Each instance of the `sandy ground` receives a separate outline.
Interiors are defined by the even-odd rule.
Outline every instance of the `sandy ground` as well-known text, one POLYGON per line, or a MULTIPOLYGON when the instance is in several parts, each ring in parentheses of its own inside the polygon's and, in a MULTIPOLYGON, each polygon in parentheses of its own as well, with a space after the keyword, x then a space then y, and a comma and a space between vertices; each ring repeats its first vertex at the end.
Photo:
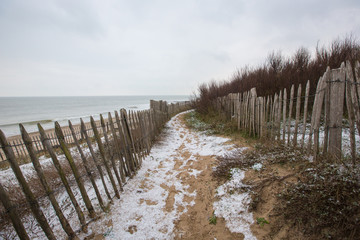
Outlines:
MULTIPOLYGON (((9 142, 12 141, 20 141, 22 140, 22 136, 20 135, 14 135, 16 136, 11 136, 7 137, 7 139, 9 142)), ((50 128, 52 129, 47 129, 46 128, 45 133, 51 135, 56 136, 55 132, 55 128, 50 128)), ((35 132, 29 132, 30 137, 36 136, 40 136, 39 132, 37 131, 35 132)), ((65 131, 70 132, 70 130, 69 126, 65 125, 67 126, 61 126, 62 130, 65 131)), ((80 129, 81 124, 73 124, 74 129, 80 129)), ((86 128, 91 128, 91 126, 90 122, 85 122, 85 125, 88 127, 86 128)), ((99 127, 100 121, 100 120, 95 120, 96 123, 99 127)), ((107 119, 104 120, 107 121, 107 119)))
MULTIPOLYGON (((79 238, 94 239, 244 239, 244 234, 238 231, 231 232, 226 226, 225 218, 218 217, 215 225, 209 223, 209 219, 214 213, 214 202, 219 200, 216 192, 219 185, 211 176, 212 169, 215 165, 216 157, 232 150, 235 146, 230 144, 227 139, 219 137, 209 136, 190 130, 185 126, 183 118, 184 114, 180 114, 172 119, 168 124, 157 142, 153 147, 149 156, 143 161, 143 165, 136 176, 126 184, 120 200, 114 202, 109 213, 103 215, 100 220, 89 225, 89 233, 80 235, 79 238)), ((245 239, 253 239, 253 237, 247 238, 245 235, 245 239)))

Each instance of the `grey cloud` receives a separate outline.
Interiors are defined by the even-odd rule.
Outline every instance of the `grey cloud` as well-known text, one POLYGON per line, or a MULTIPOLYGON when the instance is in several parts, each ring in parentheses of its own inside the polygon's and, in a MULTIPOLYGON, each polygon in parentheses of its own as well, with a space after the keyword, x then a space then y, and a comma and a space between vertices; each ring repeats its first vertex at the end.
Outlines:
POLYGON ((200 83, 213 79, 226 79, 240 66, 260 64, 271 50, 281 49, 284 54, 292 53, 299 46, 314 47, 318 40, 326 42, 351 31, 360 36, 359 1, 284 1, 202 0, 165 1, 119 0, 98 1, 94 0, 51 0, 47 1, 33 0, 2 0, 0 4, 0 79, 1 85, 0 96, 11 95, 28 95, 29 90, 33 95, 50 95, 45 89, 52 89, 51 94, 58 95, 171 94, 190 94, 200 83), (75 86, 70 90, 53 87, 58 82, 75 86), (43 91, 37 87, 41 84, 45 86, 43 91))

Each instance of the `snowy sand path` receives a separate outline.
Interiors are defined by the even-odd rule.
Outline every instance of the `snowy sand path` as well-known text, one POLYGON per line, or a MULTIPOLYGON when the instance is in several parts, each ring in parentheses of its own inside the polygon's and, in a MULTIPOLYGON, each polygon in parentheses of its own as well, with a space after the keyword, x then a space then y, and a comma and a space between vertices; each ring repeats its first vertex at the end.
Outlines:
MULTIPOLYGON (((217 184, 211 177, 212 168, 215 163, 215 158, 232 150, 232 145, 226 143, 229 139, 205 135, 198 132, 189 130, 185 126, 182 113, 172 118, 167 124, 157 143, 153 147, 150 154, 143 160, 143 164, 137 175, 126 184, 119 200, 115 200, 108 214, 106 214, 98 221, 89 226, 89 233, 80 237, 90 236, 94 239, 119 239, 191 239, 198 238, 225 239, 232 238, 241 239, 244 235, 237 233, 231 233, 226 226, 227 222, 223 219, 218 219, 217 225, 210 225, 208 219, 214 211, 213 204, 216 197, 216 190, 217 184)), ((252 235, 242 227, 236 231, 245 233, 245 239, 251 239, 252 235)), ((250 224, 252 220, 243 222, 246 226, 250 224)))

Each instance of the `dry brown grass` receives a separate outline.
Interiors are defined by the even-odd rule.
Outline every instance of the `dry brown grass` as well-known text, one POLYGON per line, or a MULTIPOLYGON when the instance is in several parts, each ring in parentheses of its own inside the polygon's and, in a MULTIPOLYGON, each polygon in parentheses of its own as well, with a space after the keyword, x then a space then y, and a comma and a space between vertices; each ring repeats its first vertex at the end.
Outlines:
POLYGON ((334 160, 324 159, 319 163, 314 163, 309 160, 305 152, 301 149, 291 147, 281 144, 268 142, 264 144, 257 144, 252 151, 235 153, 218 159, 218 165, 213 174, 216 178, 223 180, 229 178, 230 168, 240 168, 247 171, 245 183, 251 186, 250 190, 252 197, 251 209, 255 217, 265 218, 271 223, 262 227, 256 224, 252 226, 252 230, 259 239, 291 239, 295 237, 299 239, 356 239, 360 230, 360 179, 359 175, 360 169, 358 165, 354 165, 348 161, 339 162, 334 160), (251 167, 260 162, 264 166, 259 170, 255 170, 251 167))
MULTIPOLYGON (((29 206, 24 194, 20 186, 16 180, 14 175, 14 181, 2 185, 6 188, 11 201, 15 205, 20 216, 21 217, 27 216, 30 212, 29 206)), ((48 184, 55 193, 55 194, 59 194, 65 192, 65 188, 56 169, 52 163, 50 164, 43 165, 43 171, 48 184)), ((25 177, 36 199, 41 203, 47 202, 47 195, 41 183, 37 174, 36 173, 25 177)), ((69 164, 65 158, 65 157, 60 154, 58 156, 62 168, 71 187, 76 185, 76 181, 73 174, 69 164)), ((5 210, 1 203, 0 208, 0 233, 9 223, 10 225, 10 220, 5 210)), ((81 159, 79 155, 75 155, 74 158, 79 171, 80 175, 84 181, 88 181, 86 172, 81 159)), ((92 170, 96 177, 98 177, 96 167, 92 160, 88 155, 89 168, 92 170)), ((6 232, 4 230, 4 235, 6 232)))

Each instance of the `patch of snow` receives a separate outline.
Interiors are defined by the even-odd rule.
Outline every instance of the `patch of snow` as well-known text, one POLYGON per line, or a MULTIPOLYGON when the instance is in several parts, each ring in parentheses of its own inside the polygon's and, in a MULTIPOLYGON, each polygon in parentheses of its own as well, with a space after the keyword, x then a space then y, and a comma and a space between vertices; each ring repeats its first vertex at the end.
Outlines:
POLYGON ((250 195, 247 193, 238 193, 233 190, 243 187, 249 187, 241 182, 245 176, 245 172, 239 169, 231 169, 231 179, 224 184, 218 187, 216 196, 220 198, 220 201, 214 202, 213 206, 215 210, 214 213, 217 217, 223 217, 226 221, 226 225, 231 232, 243 233, 245 240, 252 240, 257 238, 251 233, 250 225, 254 223, 253 217, 252 213, 248 211, 248 207, 251 201, 250 195))
MULTIPOLYGON (((342 133, 341 131, 342 139, 342 152, 345 157, 349 157, 351 154, 350 132, 350 128, 347 125, 342 125, 342 133)), ((309 141, 309 137, 311 125, 308 121, 305 127, 305 133, 303 137, 304 124, 299 122, 297 136, 297 140, 298 144, 301 143, 303 138, 304 138, 305 147, 307 147, 309 141)), ((357 131, 357 126, 355 126, 355 136, 356 154, 360 156, 360 137, 358 129, 357 131)), ((324 126, 320 126, 319 131, 319 139, 320 147, 322 147, 324 143, 325 135, 325 133, 324 126)), ((293 141, 295 129, 295 120, 290 121, 290 142, 293 141)), ((286 142, 288 138, 288 134, 287 127, 286 125, 285 131, 286 133, 285 138, 286 142)), ((283 122, 281 125, 281 140, 283 136, 283 122)), ((313 132, 312 139, 312 143, 314 143, 314 134, 313 132)))
MULTIPOLYGON (((161 140, 153 146, 149 155, 143 159, 142 166, 134 177, 125 183, 119 199, 113 198, 110 213, 102 213, 94 190, 87 176, 83 178, 87 192, 96 211, 102 215, 102 219, 89 225, 89 233, 104 233, 105 239, 154 239, 170 239, 175 237, 173 232, 176 220, 191 207, 195 204, 196 191, 189 192, 190 186, 182 183, 176 176, 196 160, 196 156, 221 156, 230 151, 234 147, 226 143, 229 139, 214 136, 210 136, 194 131, 190 131, 184 128, 179 117, 181 113, 170 120, 165 126, 161 140), (178 154, 180 147, 191 154, 188 158, 178 154), (182 165, 175 171, 176 160, 182 165), (106 223, 112 219, 112 226, 108 227, 106 223), (169 199, 174 202, 167 206, 169 199), (191 201, 184 201, 185 197, 191 201)), ((80 226, 75 210, 64 188, 60 187, 56 192, 56 197, 64 214, 69 221, 74 230, 78 230, 80 226)), ((57 237, 67 238, 49 201, 46 196, 41 199, 41 206, 57 237)), ((28 233, 31 239, 41 239, 45 237, 42 231, 31 214, 22 219, 26 229, 31 229, 28 233)), ((87 211, 75 181, 69 178, 72 190, 82 210, 85 214, 86 220, 90 220, 87 215, 87 211)), ((0 177, 1 183, 6 186, 13 186, 15 177, 11 169, 1 171, 0 177)), ((36 173, 31 163, 20 166, 28 179, 36 173)), ((98 177, 96 183, 105 204, 109 203, 102 181, 98 177)), ((103 168, 105 183, 112 197, 114 192, 107 173, 103 168)), ((53 164, 51 159, 44 156, 39 158, 43 168, 53 164)), ((196 178, 202 171, 191 168, 188 173, 196 178)), ((65 157, 61 155, 57 157, 61 163, 67 164, 65 157)), ((91 154, 84 144, 83 149, 85 155, 91 154)), ((74 155, 78 155, 76 147, 70 150, 74 155)), ((96 143, 92 144, 95 152, 98 148, 96 143)), ((85 233, 79 233, 80 238, 86 237, 85 233)), ((234 177, 238 174, 234 171, 234 177)), ((78 164, 83 164, 81 160, 78 164)))
POLYGON ((253 165, 252 168, 253 169, 256 171, 260 171, 263 167, 264 166, 260 163, 257 163, 253 165))
MULTIPOLYGON (((129 180, 128 184, 124 188, 121 200, 114 203, 111 209, 111 218, 114 225, 105 239, 118 239, 119 236, 124 239, 171 239, 175 237, 173 231, 175 226, 174 222, 179 219, 180 215, 188 211, 188 207, 195 205, 196 191, 188 192, 190 185, 184 185, 176 176, 182 171, 189 161, 196 161, 195 156, 224 155, 232 146, 223 144, 229 140, 224 138, 205 135, 201 133, 184 129, 178 116, 173 118, 166 124, 164 132, 162 136, 162 141, 153 146, 149 156, 144 159, 142 167, 134 178, 129 180), (192 155, 186 158, 179 156, 178 149, 183 145, 183 151, 187 151, 192 155), (166 203, 171 194, 173 194, 173 203, 171 209, 167 209, 166 203), (146 186, 151 186, 144 189, 139 193, 134 189, 139 189, 142 181, 146 181, 146 186), (154 205, 147 205, 146 202, 140 203, 139 199, 150 200, 154 205), (181 166, 175 171, 175 160, 181 161, 181 166), (189 202, 184 201, 185 196, 194 198, 189 202), (136 226, 136 231, 128 231, 132 226, 136 226), (151 176, 145 177, 147 173, 151 176)), ((187 173, 196 177, 201 171, 193 169, 187 173)))

